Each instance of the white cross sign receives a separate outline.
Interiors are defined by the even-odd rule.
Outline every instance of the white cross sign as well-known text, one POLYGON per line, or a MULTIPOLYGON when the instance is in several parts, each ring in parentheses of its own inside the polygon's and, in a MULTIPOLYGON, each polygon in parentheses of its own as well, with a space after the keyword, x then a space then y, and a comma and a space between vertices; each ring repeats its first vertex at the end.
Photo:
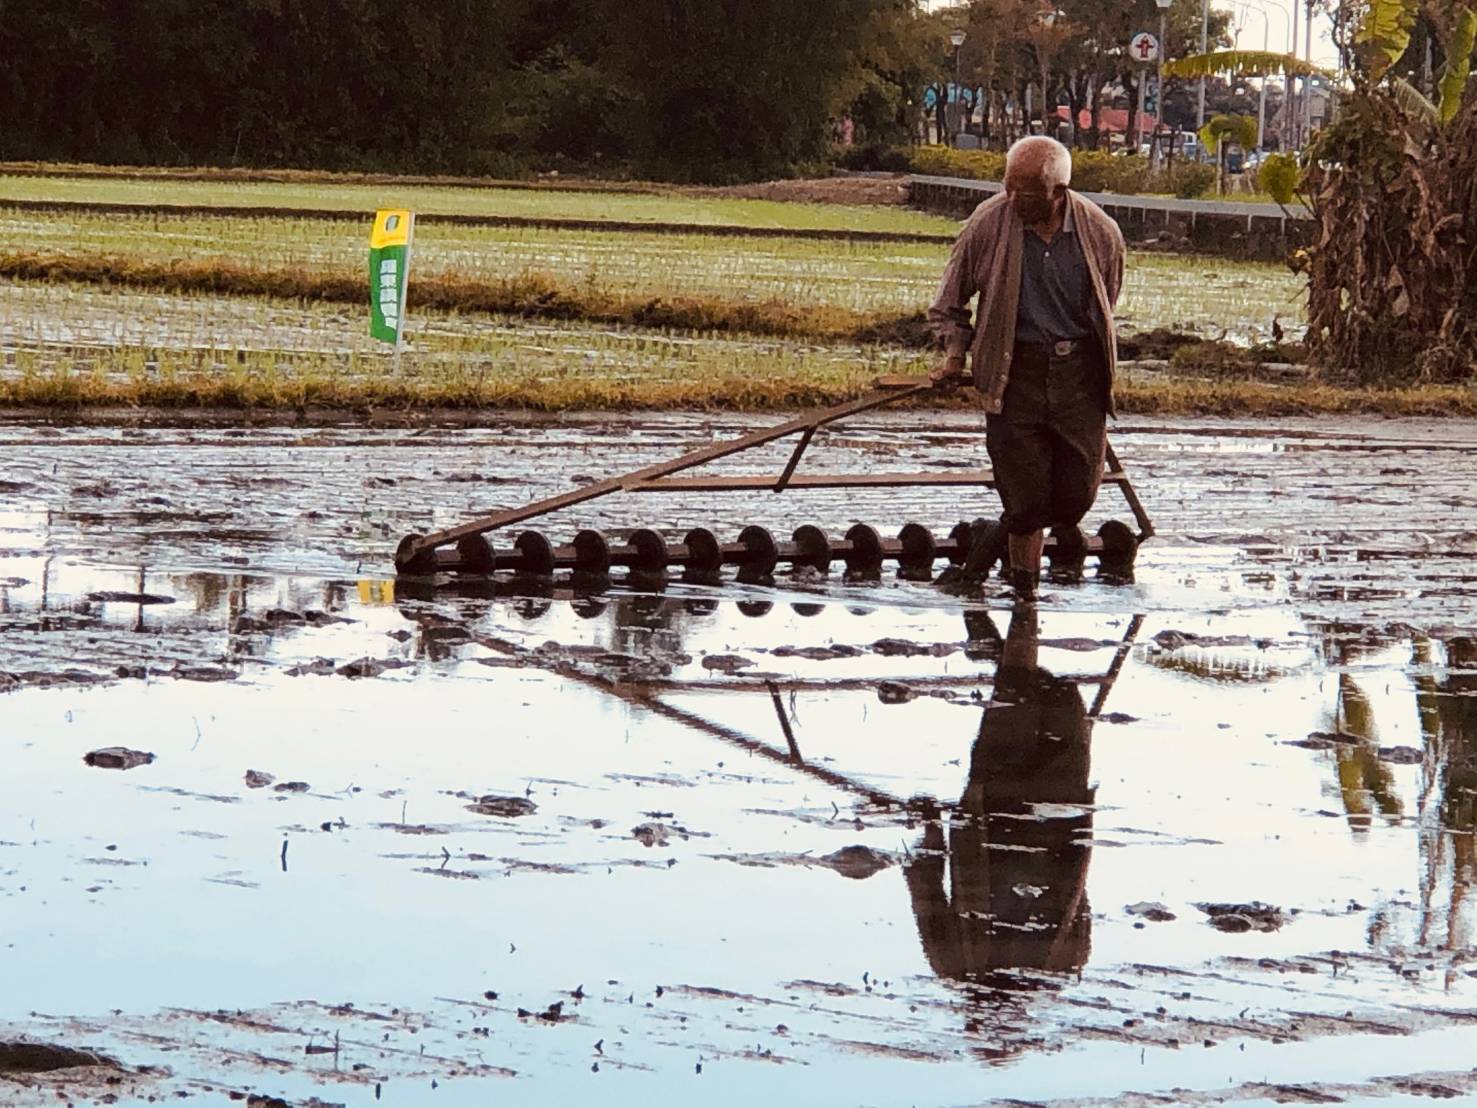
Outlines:
POLYGON ((1145 32, 1140 32, 1131 39, 1129 46, 1129 54, 1134 62, 1142 64, 1150 64, 1158 60, 1159 54, 1159 43, 1155 35, 1145 32))

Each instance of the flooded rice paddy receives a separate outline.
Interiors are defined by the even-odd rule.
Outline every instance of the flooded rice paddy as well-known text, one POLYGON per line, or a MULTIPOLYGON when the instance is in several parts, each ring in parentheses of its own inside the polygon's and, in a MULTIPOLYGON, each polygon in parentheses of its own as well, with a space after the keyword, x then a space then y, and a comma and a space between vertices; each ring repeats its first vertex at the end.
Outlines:
MULTIPOLYGON (((0 800, 0 1104, 207 1102, 479 1105, 494 1102, 918 1104, 1408 1102, 1476 1095, 1477 614, 1477 431, 1471 424, 1370 421, 1343 425, 1132 422, 1114 440, 1159 529, 1131 579, 1050 580, 1033 612, 992 584, 964 596, 886 575, 877 586, 780 576, 772 587, 651 582, 471 582, 449 590, 397 586, 387 570, 396 539, 671 455, 764 421, 671 417, 502 422, 474 430, 0 427, 0 704, 5 712, 0 800)), ((928 523, 937 532, 988 510, 984 498, 936 490, 600 499, 546 524, 562 540, 579 527, 771 526, 928 523)), ((971 417, 930 415, 849 423, 816 444, 813 468, 938 469, 983 459, 983 438, 971 417)), ((778 469, 786 445, 726 469, 778 469)), ((1093 519, 1128 515, 1108 488, 1093 519)))

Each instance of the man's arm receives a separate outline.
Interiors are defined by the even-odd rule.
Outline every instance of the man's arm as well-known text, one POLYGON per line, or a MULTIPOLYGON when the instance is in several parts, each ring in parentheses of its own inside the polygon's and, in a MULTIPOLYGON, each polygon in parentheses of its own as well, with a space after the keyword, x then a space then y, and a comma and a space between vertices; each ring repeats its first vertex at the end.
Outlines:
POLYGON ((940 283, 938 294, 928 312, 928 320, 945 353, 943 363, 929 374, 935 384, 951 382, 963 375, 967 353, 974 340, 973 313, 970 305, 977 293, 973 223, 967 224, 954 244, 940 283))
POLYGON ((1109 225, 1112 229, 1113 241, 1113 254, 1110 265, 1106 268, 1104 274, 1105 288, 1110 306, 1116 308, 1122 287, 1125 273, 1126 245, 1123 235, 1115 221, 1109 220, 1109 225))

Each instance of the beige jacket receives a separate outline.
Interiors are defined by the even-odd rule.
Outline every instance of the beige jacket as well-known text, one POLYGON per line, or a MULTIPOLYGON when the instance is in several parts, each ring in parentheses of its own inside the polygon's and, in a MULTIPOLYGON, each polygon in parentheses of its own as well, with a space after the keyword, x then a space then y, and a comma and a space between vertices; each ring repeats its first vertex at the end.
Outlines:
MULTIPOLYGON (((948 356, 971 354, 974 385, 984 398, 987 412, 1000 413, 1010 372, 1021 283, 1024 225, 1003 191, 979 205, 966 223, 952 249, 935 302, 927 315, 948 356), (978 294, 979 309, 972 320, 969 302, 978 294)), ((1077 234, 1088 267, 1097 308, 1096 319, 1109 373, 1109 412, 1113 411, 1111 392, 1117 357, 1113 312, 1122 287, 1126 244, 1117 225, 1099 206, 1068 189, 1069 224, 1077 234)))

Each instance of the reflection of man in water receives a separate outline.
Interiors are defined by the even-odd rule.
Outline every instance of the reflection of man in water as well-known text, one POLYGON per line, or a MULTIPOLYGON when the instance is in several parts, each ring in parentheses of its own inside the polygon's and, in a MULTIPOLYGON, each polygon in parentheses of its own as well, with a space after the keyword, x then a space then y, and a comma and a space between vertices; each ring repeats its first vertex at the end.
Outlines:
POLYGON ((928 822, 920 851, 904 869, 925 954, 936 974, 953 979, 973 979, 999 969, 1028 968, 1061 971, 1080 969, 1090 950, 1090 917, 1085 888, 1093 817, 1089 811, 1057 812, 1036 806, 1092 804, 1094 792, 1088 785, 1091 724, 1077 688, 1037 666, 1038 633, 1035 609, 1021 608, 1013 614, 997 672, 995 689, 974 747, 964 796, 950 820, 947 843, 940 822, 928 822))

